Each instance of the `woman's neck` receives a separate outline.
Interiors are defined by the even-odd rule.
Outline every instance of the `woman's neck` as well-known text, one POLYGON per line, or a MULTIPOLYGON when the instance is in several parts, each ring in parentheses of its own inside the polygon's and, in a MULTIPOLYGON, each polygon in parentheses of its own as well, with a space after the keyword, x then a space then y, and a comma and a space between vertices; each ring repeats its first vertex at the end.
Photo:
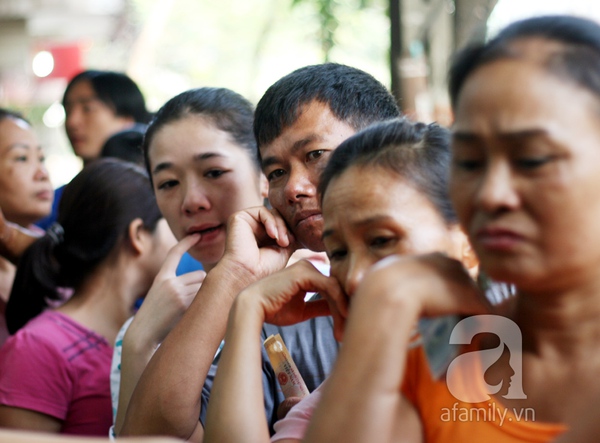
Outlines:
POLYGON ((521 329, 523 337, 523 349, 535 354, 560 357, 565 356, 572 358, 589 356, 590 345, 595 347, 600 340, 600 281, 594 281, 574 289, 557 293, 548 293, 531 295, 519 293, 514 318, 521 329))
POLYGON ((129 273, 122 271, 123 267, 111 265, 101 265, 77 290, 74 295, 57 310, 91 330, 106 338, 109 343, 113 344, 117 334, 125 321, 133 314, 132 310, 137 294, 134 293, 135 287, 129 273))

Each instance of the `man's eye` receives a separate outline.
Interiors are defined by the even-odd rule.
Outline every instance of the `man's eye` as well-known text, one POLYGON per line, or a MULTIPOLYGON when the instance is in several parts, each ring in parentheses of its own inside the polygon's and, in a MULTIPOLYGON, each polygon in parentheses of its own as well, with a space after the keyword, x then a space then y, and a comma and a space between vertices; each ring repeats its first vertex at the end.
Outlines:
POLYGON ((20 162, 26 162, 28 161, 28 157, 26 155, 22 155, 22 156, 15 157, 15 161, 20 162))
POLYGON ((476 170, 480 168, 484 165, 484 162, 480 160, 470 159, 455 159, 454 162, 455 167, 459 168, 460 169, 468 171, 472 171, 476 170))
POLYGON ((378 248, 380 248, 388 246, 395 240, 395 237, 393 237, 379 236, 372 239, 370 243, 371 247, 378 248))
POLYGON ((276 169, 269 173, 267 176, 268 181, 270 182, 277 179, 281 177, 285 174, 285 171, 282 169, 276 169))
POLYGON ((179 183, 175 180, 168 180, 159 184, 158 187, 159 190, 167 190, 172 188, 176 186, 179 183))
POLYGON ((531 158, 525 158, 517 159, 516 162, 517 166, 522 169, 535 169, 544 165, 551 161, 553 157, 535 157, 531 158))
POLYGON ((307 160, 310 161, 315 160, 319 158, 323 155, 325 151, 323 150, 314 150, 316 151, 312 151, 307 154, 307 160))

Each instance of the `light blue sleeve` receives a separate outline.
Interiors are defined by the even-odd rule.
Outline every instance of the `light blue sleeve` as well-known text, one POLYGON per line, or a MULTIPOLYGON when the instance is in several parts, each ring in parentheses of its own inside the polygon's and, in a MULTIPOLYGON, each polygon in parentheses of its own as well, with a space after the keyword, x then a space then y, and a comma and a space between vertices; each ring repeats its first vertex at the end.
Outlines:
POLYGON ((123 342, 123 338, 131 323, 134 317, 132 317, 126 321, 118 333, 116 339, 113 352, 113 356, 111 366, 110 380, 111 398, 113 417, 113 426, 115 422, 118 406, 121 372, 122 348, 123 342))

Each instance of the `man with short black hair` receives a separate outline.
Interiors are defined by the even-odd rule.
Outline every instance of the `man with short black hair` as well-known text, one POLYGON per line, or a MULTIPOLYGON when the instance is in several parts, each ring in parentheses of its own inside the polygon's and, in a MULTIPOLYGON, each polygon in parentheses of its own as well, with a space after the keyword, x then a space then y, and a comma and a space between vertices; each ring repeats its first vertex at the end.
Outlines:
MULTIPOLYGON (((317 190, 319 175, 326 163, 329 154, 344 140, 371 123, 400 116, 394 99, 384 86, 370 75, 358 69, 338 64, 322 64, 301 68, 282 78, 267 90, 256 109, 254 127, 264 172, 269 182, 269 200, 274 210, 270 212, 265 208, 253 208, 234 214, 228 222, 225 254, 219 263, 207 276, 195 299, 152 359, 141 378, 130 402, 122 434, 142 434, 171 435, 193 441, 202 441, 207 402, 216 368, 213 364, 207 372, 196 368, 208 366, 219 344, 213 340, 218 330, 223 338, 230 307, 236 295, 247 285, 283 267, 292 250, 298 246, 317 251, 323 251, 322 236, 323 224, 317 190)), ((338 346, 333 337, 332 317, 318 317, 289 327, 263 326, 263 339, 272 334, 280 333, 309 389, 314 390, 329 374, 336 356, 338 346)), ((266 412, 271 430, 277 418, 277 410, 283 399, 274 371, 263 351, 263 389, 266 412)))

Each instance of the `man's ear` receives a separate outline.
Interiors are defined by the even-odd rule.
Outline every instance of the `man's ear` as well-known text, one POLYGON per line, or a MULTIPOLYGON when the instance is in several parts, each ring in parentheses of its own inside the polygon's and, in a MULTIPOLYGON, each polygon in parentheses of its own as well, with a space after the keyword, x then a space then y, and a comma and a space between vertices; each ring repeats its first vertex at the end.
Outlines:
POLYGON ((118 116, 119 119, 124 125, 126 127, 134 126, 136 122, 133 116, 118 116))
POLYGON ((455 254, 456 254, 455 258, 459 259, 467 269, 470 275, 475 278, 478 273, 479 261, 466 235, 458 225, 454 225, 451 229, 451 235, 454 246, 455 254))
POLYGON ((135 255, 139 255, 143 253, 146 247, 147 237, 147 232, 144 227, 143 221, 139 217, 130 222, 128 229, 128 233, 129 243, 135 255))

